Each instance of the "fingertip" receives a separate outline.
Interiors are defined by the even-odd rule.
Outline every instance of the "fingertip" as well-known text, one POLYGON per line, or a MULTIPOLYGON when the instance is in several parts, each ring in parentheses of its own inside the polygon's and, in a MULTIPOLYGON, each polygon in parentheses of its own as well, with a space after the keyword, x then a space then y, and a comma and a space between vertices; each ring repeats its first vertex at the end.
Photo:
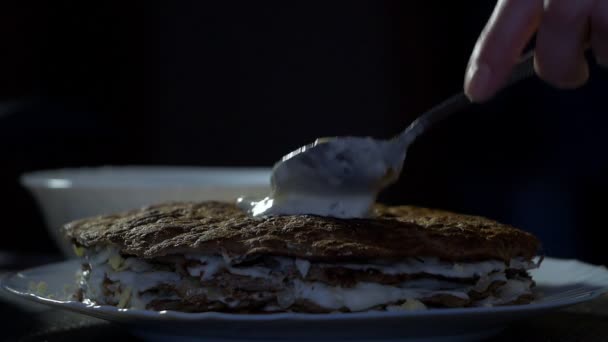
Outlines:
POLYGON ((484 63, 480 63, 473 61, 468 67, 465 76, 464 91, 468 98, 473 102, 478 103, 487 101, 493 94, 491 89, 489 86, 491 78, 491 71, 488 65, 484 63))
POLYGON ((505 82, 513 66, 516 62, 524 47, 538 26, 543 12, 542 0, 499 0, 491 16, 483 30, 475 46, 465 75, 464 92, 472 102, 484 102, 492 98, 505 82))

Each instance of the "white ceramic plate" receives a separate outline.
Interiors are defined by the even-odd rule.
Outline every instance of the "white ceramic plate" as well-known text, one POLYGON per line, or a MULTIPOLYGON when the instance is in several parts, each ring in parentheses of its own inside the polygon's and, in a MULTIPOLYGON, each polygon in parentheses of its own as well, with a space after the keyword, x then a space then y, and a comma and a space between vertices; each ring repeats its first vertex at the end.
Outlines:
POLYGON ((528 305, 479 308, 431 309, 423 311, 310 314, 293 313, 254 315, 215 313, 183 313, 171 311, 152 311, 119 309, 109 306, 88 305, 66 299, 75 287, 74 281, 79 262, 74 260, 48 265, 19 272, 3 279, 2 286, 5 290, 40 303, 124 324, 131 328, 135 334, 148 340, 174 340, 236 341, 240 340, 257 341, 279 340, 350 341, 404 340, 435 341, 443 340, 450 341, 478 340, 496 333, 505 327, 509 322, 563 307, 590 300, 608 291, 608 271, 605 267, 590 265, 579 261, 546 258, 539 269, 531 272, 537 283, 536 291, 539 299, 528 305), (38 286, 42 293, 34 289, 42 281, 47 286, 38 286))

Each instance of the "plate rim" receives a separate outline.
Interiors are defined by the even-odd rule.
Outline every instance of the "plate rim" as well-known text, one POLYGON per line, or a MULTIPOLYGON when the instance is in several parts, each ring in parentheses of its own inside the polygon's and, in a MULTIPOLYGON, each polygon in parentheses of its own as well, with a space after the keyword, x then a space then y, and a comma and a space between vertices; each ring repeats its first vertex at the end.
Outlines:
MULTIPOLYGON (((214 320, 244 322, 305 321, 348 321, 364 319, 417 318, 423 318, 448 317, 456 315, 460 317, 483 314, 503 314, 519 312, 531 313, 535 312, 561 308, 593 300, 608 292, 608 286, 590 290, 587 295, 564 299, 558 301, 524 304, 526 305, 511 305, 487 307, 453 308, 445 308, 416 311, 396 311, 392 312, 374 311, 347 313, 322 313, 318 314, 289 312, 264 314, 242 314, 215 312, 209 312, 189 313, 170 310, 156 311, 140 309, 122 309, 108 305, 86 304, 78 301, 70 300, 58 300, 46 297, 29 292, 23 292, 10 287, 9 281, 21 273, 47 267, 77 262, 74 258, 64 261, 47 264, 18 271, 10 272, 0 277, 0 289, 18 297, 34 302, 56 308, 74 311, 96 317, 108 317, 114 315, 126 318, 142 319, 160 321, 174 320, 189 322, 207 320, 214 320)), ((593 268, 603 268, 607 272, 606 266, 590 264, 576 259, 544 258, 559 262, 577 262, 593 268)))

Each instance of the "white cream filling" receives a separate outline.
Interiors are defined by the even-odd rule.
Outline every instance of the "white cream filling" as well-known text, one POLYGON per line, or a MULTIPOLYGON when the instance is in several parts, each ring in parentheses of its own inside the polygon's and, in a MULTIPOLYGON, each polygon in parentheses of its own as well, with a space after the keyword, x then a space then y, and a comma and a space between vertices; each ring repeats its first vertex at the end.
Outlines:
POLYGON ((374 283, 363 282, 357 283, 353 288, 345 288, 330 286, 317 282, 304 282, 297 280, 294 281, 296 298, 305 299, 317 305, 325 308, 337 310, 343 308, 347 308, 352 311, 359 311, 369 309, 375 306, 401 301, 407 299, 415 299, 432 297, 434 295, 445 294, 468 300, 469 298, 466 292, 462 291, 436 291, 420 288, 405 288, 374 283))
MULTIPOLYGON (((108 265, 93 266, 93 269, 87 273, 83 274, 85 278, 81 283, 87 299, 99 302, 110 303, 119 301, 121 294, 128 290, 130 299, 130 307, 144 309, 149 302, 155 299, 159 299, 158 294, 145 293, 141 293, 147 290, 163 285, 177 285, 181 281, 181 277, 177 273, 164 271, 152 271, 138 272, 133 270, 115 271, 108 265), (109 295, 104 294, 104 283, 105 278, 117 283, 107 286, 112 293, 109 295)), ((173 298, 178 299, 175 295, 173 298)))
MULTIPOLYGON (((406 283, 401 285, 405 287, 390 286, 374 283, 361 282, 350 288, 333 287, 322 283, 314 282, 304 282, 295 280, 295 297, 308 300, 317 305, 325 308, 337 310, 347 308, 352 311, 362 311, 384 304, 413 299, 417 300, 443 294, 449 295, 467 300, 469 299, 468 292, 471 288, 467 287, 456 290, 435 290, 424 288, 406 287, 406 283)), ((482 306, 508 303, 526 294, 531 294, 531 280, 509 279, 505 285, 498 290, 498 297, 492 297, 479 301, 477 305, 482 306)))
POLYGON ((188 259, 200 261, 201 265, 188 267, 187 270, 191 276, 200 276, 202 280, 211 280, 215 274, 220 271, 225 270, 232 274, 258 278, 270 278, 271 269, 257 266, 245 267, 232 267, 225 258, 218 256, 196 256, 186 255, 187 260, 188 259))
POLYGON ((142 292, 156 287, 163 284, 175 285, 182 279, 177 273, 164 271, 155 271, 143 272, 125 271, 117 272, 111 271, 107 271, 106 274, 109 279, 114 282, 119 282, 128 286, 135 290, 142 292))
POLYGON ((295 259, 295 265, 299 272, 303 279, 304 278, 307 276, 307 275, 310 268, 310 262, 306 260, 302 259, 295 259))
MULTIPOLYGON (((461 263, 453 263, 440 261, 438 258, 425 257, 423 258, 409 258, 405 261, 388 265, 368 264, 339 264, 340 267, 359 270, 367 270, 372 269, 377 270, 384 274, 388 274, 392 275, 399 274, 412 274, 423 273, 454 278, 468 278, 486 275, 495 272, 504 272, 507 268, 505 262, 497 260, 491 260, 479 262, 461 263)), ((534 263, 526 261, 522 259, 511 259, 509 267, 517 269, 527 270, 537 267, 534 263)), ((337 265, 325 265, 328 267, 337 265)))
MULTIPOLYGON (((464 278, 481 277, 496 272, 503 272, 508 268, 526 270, 537 268, 536 264, 519 258, 510 260, 509 268, 505 262, 497 260, 490 260, 481 262, 459 263, 453 263, 441 261, 437 258, 426 257, 422 258, 409 258, 404 261, 387 265, 378 264, 324 263, 318 265, 322 267, 339 267, 357 270, 376 270, 384 274, 392 275, 401 274, 417 274, 422 273, 453 278, 464 278)), ((202 276, 204 281, 210 279, 218 272, 224 270, 233 274, 264 278, 271 278, 272 269, 258 266, 244 267, 231 266, 223 257, 215 256, 185 255, 187 259, 200 261, 201 265, 188 267, 188 272, 193 276, 202 276)), ((303 259, 292 259, 281 257, 274 257, 280 263, 282 268, 293 262, 304 279, 310 268, 310 262, 303 259)))
POLYGON ((237 206, 243 210, 248 212, 253 216, 295 215, 304 214, 312 214, 327 217, 349 218, 362 217, 368 217, 370 214, 370 209, 376 201, 376 193, 368 193, 344 195, 325 194, 321 196, 314 194, 291 193, 277 197, 269 197, 259 200, 252 200, 242 197, 237 200, 237 206))
MULTIPOLYGON (((392 265, 367 264, 320 264, 321 267, 341 267, 360 270, 374 269, 386 274, 405 274, 424 273, 454 278, 467 278, 478 276, 479 280, 473 287, 456 282, 430 278, 426 278, 408 281, 396 286, 365 282, 361 282, 350 288, 337 287, 318 282, 309 282, 297 279, 293 283, 293 288, 278 296, 279 306, 284 309, 289 307, 295 300, 304 299, 324 308, 336 310, 346 308, 352 311, 361 311, 385 304, 408 300, 414 300, 431 297, 440 294, 447 294, 464 299, 468 299, 468 291, 484 292, 495 280, 507 283, 497 291, 497 298, 491 297, 477 303, 476 305, 493 305, 510 302, 522 295, 531 293, 531 280, 507 280, 504 272, 507 267, 504 262, 494 260, 472 263, 460 263, 456 264, 440 261, 435 258, 410 259, 392 265)), ((87 298, 103 302, 125 302, 124 293, 128 290, 129 307, 144 308, 151 300, 158 299, 158 295, 143 292, 164 284, 178 286, 184 279, 175 272, 155 270, 153 266, 145 261, 134 258, 121 259, 116 249, 107 249, 95 253, 88 257, 91 267, 81 284, 87 298), (116 283, 109 287, 115 293, 105 297, 103 284, 105 277, 116 283)), ((187 271, 191 276, 206 280, 212 279, 215 274, 224 270, 234 274, 257 278, 271 278, 284 275, 286 269, 294 267, 304 279, 312 265, 307 260, 276 257, 279 266, 273 269, 260 266, 239 267, 230 265, 229 260, 220 256, 204 256, 186 255, 187 259, 200 261, 200 265, 188 267, 187 271)), ((213 289, 200 288, 201 294, 205 294, 209 299, 223 302, 230 306, 238 305, 238 301, 230 300, 213 289)), ((536 264, 519 259, 515 259, 510 262, 510 268, 527 269, 535 268, 536 264)))
POLYGON ((91 270, 83 272, 80 284, 88 301, 108 303, 119 302, 123 299, 130 303, 129 307, 134 308, 144 309, 149 302, 155 299, 159 299, 159 295, 147 293, 140 293, 164 284, 171 285, 176 285, 181 281, 181 277, 174 272, 154 270, 153 266, 143 260, 135 258, 129 258, 123 259, 116 248, 105 248, 86 254, 91 270), (104 294, 104 282, 106 278, 116 283, 107 287, 113 292, 109 295, 104 294), (127 298, 121 298, 128 293, 127 298))

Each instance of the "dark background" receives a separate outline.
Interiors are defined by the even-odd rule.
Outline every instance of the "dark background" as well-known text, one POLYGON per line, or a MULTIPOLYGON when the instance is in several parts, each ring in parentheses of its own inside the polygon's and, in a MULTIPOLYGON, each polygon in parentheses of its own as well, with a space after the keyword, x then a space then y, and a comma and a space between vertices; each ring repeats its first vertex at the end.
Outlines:
MULTIPOLYGON (((55 253, 33 199, 18 183, 18 176, 25 171, 49 168, 123 164, 269 166, 283 154, 322 135, 368 135, 387 138, 403 128, 420 113, 462 88, 463 74, 470 51, 494 4, 489 1, 193 1, 105 1, 1 2, 0 7, 0 208, 2 212, 0 249, 33 253, 55 253)), ((423 205, 482 215, 516 225, 539 236, 550 256, 575 257, 597 263, 608 263, 604 239, 608 167, 606 123, 608 72, 593 65, 590 83, 576 91, 557 91, 537 80, 529 80, 488 103, 446 121, 424 137, 410 150, 401 181, 381 196, 385 202, 423 205)))

